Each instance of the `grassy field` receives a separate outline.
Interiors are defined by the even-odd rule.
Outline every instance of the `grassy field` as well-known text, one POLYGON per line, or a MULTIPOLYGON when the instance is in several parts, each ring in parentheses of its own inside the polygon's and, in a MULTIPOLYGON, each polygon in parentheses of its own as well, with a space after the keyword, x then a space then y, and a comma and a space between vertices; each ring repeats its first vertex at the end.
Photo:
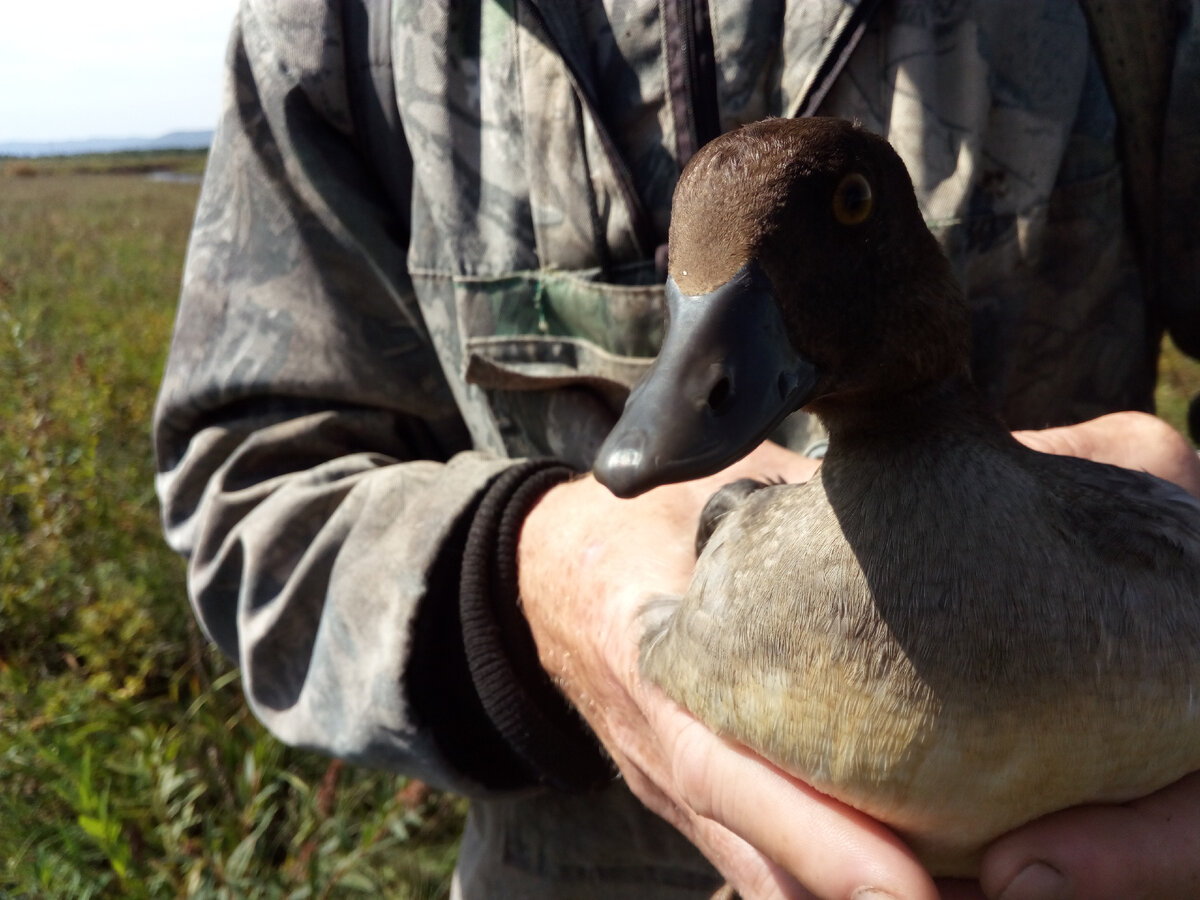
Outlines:
POLYGON ((169 337, 196 185, 149 181, 148 170, 198 171, 203 157, 111 159, 109 169, 133 174, 102 174, 106 160, 0 162, 0 516, 0 897, 22 898, 154 897, 317 898, 360 896, 443 897, 461 823, 462 804, 394 776, 353 769, 280 746, 248 714, 235 674, 198 632, 186 605, 182 563, 161 542, 153 486, 148 423, 169 337))
POLYGON ((0 158, 0 176, 17 178, 72 174, 137 175, 166 172, 199 177, 202 173, 206 158, 204 151, 156 151, 134 151, 116 154, 88 154, 62 157, 28 158, 0 158))
MULTIPOLYGON (((200 156, 0 162, 0 531, 0 897, 106 897, 323 898, 350 896, 438 897, 445 894, 463 805, 394 776, 356 770, 280 746, 248 714, 234 673, 200 636, 185 603, 182 566, 160 539, 147 429, 169 336, 185 244, 197 190, 196 185, 151 182, 146 171, 200 171, 200 156)), ((1181 425, 1188 396, 1200 388, 1200 366, 1171 352, 1164 363, 1160 402, 1169 419, 1181 425)))

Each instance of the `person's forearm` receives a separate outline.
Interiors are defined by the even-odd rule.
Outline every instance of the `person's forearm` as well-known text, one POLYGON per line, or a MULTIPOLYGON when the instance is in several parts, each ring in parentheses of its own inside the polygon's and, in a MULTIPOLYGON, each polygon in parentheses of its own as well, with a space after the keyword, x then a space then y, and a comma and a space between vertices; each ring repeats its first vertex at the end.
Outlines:
POLYGON ((462 690, 470 689, 462 660, 455 671, 451 646, 458 636, 456 603, 460 560, 443 556, 460 552, 464 518, 491 478, 510 463, 476 454, 459 454, 447 464, 428 462, 399 463, 394 455, 403 451, 392 420, 359 410, 313 414, 271 423, 249 417, 199 430, 181 461, 158 480, 172 544, 189 558, 189 596, 202 627, 240 666, 246 698, 257 716, 282 740, 349 759, 415 774, 442 785, 477 791, 479 784, 459 762, 448 760, 421 714, 423 693, 408 675, 409 662, 422 642, 437 643, 443 682, 437 687, 442 708, 455 705, 455 674, 462 690), (355 446, 373 445, 375 453, 351 453, 330 434, 355 446), (446 622, 439 618, 441 608, 450 608, 446 622))
MULTIPOLYGON (((471 691, 458 625, 458 576, 471 510, 494 477, 513 463, 468 451, 471 442, 435 352, 405 268, 406 209, 391 209, 369 189, 369 168, 347 127, 346 76, 322 53, 338 44, 332 6, 326 42, 296 41, 312 11, 243 5, 230 49, 225 98, 191 239, 175 334, 154 419, 159 487, 168 541, 189 559, 189 593, 205 631, 240 664, 248 698, 258 716, 282 739, 471 791, 480 785, 461 759, 450 759, 429 720, 437 703, 451 707, 471 691), (442 682, 409 678, 410 662, 430 644, 442 682)), ((491 734, 486 720, 462 709, 468 733, 491 734)))

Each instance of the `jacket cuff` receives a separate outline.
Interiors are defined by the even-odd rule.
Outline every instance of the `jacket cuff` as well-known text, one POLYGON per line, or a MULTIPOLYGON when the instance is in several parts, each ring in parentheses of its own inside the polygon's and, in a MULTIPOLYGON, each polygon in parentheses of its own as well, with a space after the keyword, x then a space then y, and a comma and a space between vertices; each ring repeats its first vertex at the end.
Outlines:
POLYGON ((518 604, 517 545, 524 518, 547 491, 577 474, 572 469, 554 460, 532 460, 512 467, 495 480, 485 493, 473 517, 463 553, 459 597, 459 610, 463 644, 475 692, 488 720, 526 770, 528 784, 542 784, 561 790, 585 790, 603 785, 616 775, 615 767, 578 712, 570 705, 541 667, 532 634, 518 604))

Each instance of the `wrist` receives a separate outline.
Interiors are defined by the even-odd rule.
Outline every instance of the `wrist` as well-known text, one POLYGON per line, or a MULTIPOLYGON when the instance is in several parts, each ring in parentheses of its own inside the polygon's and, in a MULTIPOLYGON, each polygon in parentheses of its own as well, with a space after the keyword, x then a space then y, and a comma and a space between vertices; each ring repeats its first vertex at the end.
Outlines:
POLYGON ((610 779, 611 767, 594 736, 541 668, 532 632, 521 612, 518 598, 517 549, 525 517, 544 495, 570 479, 575 472, 557 463, 541 461, 521 464, 506 472, 489 487, 474 517, 463 557, 463 573, 460 589, 460 615, 467 658, 476 693, 493 727, 527 766, 531 780, 566 790, 593 787, 610 779))

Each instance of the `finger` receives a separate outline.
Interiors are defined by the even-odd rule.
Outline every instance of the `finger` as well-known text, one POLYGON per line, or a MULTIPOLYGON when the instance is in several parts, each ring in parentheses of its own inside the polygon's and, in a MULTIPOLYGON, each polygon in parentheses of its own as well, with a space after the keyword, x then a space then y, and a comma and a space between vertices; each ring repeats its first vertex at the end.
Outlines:
POLYGON ((790 874, 758 850, 716 821, 693 814, 691 838, 736 890, 736 896, 744 900, 819 900, 790 874))
POLYGON ((662 704, 652 713, 662 734, 672 735, 676 789, 683 805, 705 818, 721 824, 793 876, 818 898, 870 897, 876 894, 908 898, 934 898, 938 894, 928 875, 896 835, 872 819, 795 780, 747 750, 718 739, 674 704, 662 704))
POLYGON ((809 480, 819 467, 822 460, 803 456, 770 441, 766 441, 745 458, 711 479, 722 485, 739 477, 749 477, 760 481, 781 479, 790 483, 800 483, 809 480))
POLYGON ((1163 420, 1149 414, 1137 412, 1117 412, 1075 425, 1034 431, 1013 432, 1016 438, 1032 448, 1042 452, 1075 456, 1149 472, 1179 485, 1200 497, 1200 461, 1187 439, 1163 420))
POLYGON ((642 741, 629 746, 630 752, 613 753, 629 789, 649 808, 669 822, 690 840, 737 890, 737 895, 745 900, 813 900, 813 895, 804 889, 796 880, 749 844, 721 824, 690 809, 682 800, 665 790, 649 771, 664 772, 667 762, 659 753, 642 741))
POLYGON ((1081 807, 1049 815, 997 841, 985 855, 980 880, 988 896, 1012 900, 1049 900, 1053 898, 1157 898, 1187 900, 1200 896, 1200 772, 1145 798, 1121 805, 1081 807))

